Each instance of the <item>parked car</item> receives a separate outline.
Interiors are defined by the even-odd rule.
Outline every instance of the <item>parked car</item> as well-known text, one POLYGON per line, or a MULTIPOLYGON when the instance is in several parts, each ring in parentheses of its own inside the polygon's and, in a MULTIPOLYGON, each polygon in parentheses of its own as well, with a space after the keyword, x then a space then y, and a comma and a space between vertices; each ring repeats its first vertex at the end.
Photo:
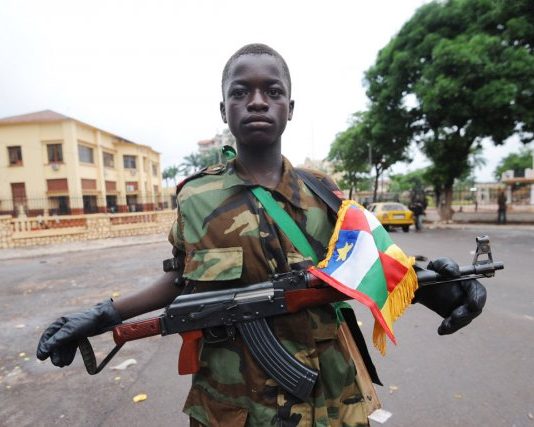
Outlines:
POLYGON ((401 227, 404 232, 409 232, 410 225, 414 224, 413 213, 408 208, 408 207, 400 203, 394 202, 383 202, 379 203, 373 203, 369 205, 368 210, 374 214, 387 231, 392 227, 401 227))

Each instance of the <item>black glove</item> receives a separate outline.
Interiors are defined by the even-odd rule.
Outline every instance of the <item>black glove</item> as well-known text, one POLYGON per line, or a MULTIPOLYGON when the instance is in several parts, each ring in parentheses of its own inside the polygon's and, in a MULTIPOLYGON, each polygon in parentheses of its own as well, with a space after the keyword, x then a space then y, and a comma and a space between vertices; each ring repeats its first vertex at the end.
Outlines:
MULTIPOLYGON (((481 313, 486 301, 486 290, 484 286, 474 279, 422 286, 415 291, 415 296, 412 302, 418 302, 442 316, 444 319, 438 329, 438 334, 441 335, 451 334, 467 325, 476 317, 481 313)), ((428 264, 427 268, 436 272, 443 276, 454 278, 460 276, 460 272, 458 264, 450 258, 438 258, 428 264)))
POLYGON ((78 344, 78 339, 97 335, 122 322, 119 314, 113 305, 111 299, 100 303, 85 312, 68 315, 59 318, 48 327, 42 335, 39 341, 36 354, 38 359, 45 360, 49 357, 54 365, 59 367, 63 367, 71 364, 74 358, 78 344))

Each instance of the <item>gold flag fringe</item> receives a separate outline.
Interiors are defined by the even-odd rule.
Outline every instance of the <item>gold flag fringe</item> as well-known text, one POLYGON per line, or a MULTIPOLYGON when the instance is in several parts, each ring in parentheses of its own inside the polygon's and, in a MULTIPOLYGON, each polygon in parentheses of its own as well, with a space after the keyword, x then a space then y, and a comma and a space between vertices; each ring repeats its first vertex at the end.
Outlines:
MULTIPOLYGON (((413 299, 414 294, 418 287, 417 276, 413 266, 415 262, 414 257, 409 257, 396 245, 394 244, 388 248, 386 252, 406 267, 408 268, 406 274, 389 295, 382 309, 384 318, 390 319, 390 326, 402 315, 413 299)), ((380 323, 375 320, 373 332, 373 343, 383 356, 385 355, 386 347, 386 334, 380 323)))

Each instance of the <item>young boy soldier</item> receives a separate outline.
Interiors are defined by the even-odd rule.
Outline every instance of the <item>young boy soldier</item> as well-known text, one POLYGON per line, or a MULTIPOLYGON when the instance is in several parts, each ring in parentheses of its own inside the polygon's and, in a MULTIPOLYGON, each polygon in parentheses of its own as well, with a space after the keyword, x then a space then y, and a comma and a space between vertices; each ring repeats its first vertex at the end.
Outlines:
MULTIPOLYGON (((240 48, 227 62, 222 75, 223 100, 220 104, 221 117, 236 138, 238 156, 224 167, 212 167, 186 180, 178 189, 178 213, 169 235, 174 257, 171 269, 149 288, 116 301, 106 301, 83 313, 60 318, 45 331, 38 345, 37 356, 42 360, 50 357, 53 364, 62 367, 73 362, 77 338, 95 335, 131 317, 166 306, 179 294, 234 287, 263 281, 273 274, 307 267, 311 264, 299 253, 250 191, 255 186, 266 188, 298 225, 321 260, 336 220, 325 204, 308 189, 287 159, 281 155, 281 137, 294 109, 289 70, 283 58, 272 48, 257 43, 240 48)), ((239 335, 232 339, 204 343, 201 355, 201 369, 194 377, 184 410, 190 416, 191 425, 242 426, 366 426, 368 422, 363 400, 357 385, 354 365, 337 340, 335 313, 330 305, 273 318, 271 328, 284 346, 303 363, 320 373, 310 398, 304 402, 284 391, 258 366, 239 335)), ((416 299, 445 317, 438 333, 451 333, 464 326, 480 313, 485 301, 485 289, 475 280, 445 287, 418 289, 416 299), (450 299, 462 297, 454 311, 447 307, 450 299)), ((452 260, 442 259, 434 262, 434 269, 444 274, 458 274, 458 267, 452 260)), ((335 185, 323 175, 316 174, 329 189, 336 190, 335 185)))

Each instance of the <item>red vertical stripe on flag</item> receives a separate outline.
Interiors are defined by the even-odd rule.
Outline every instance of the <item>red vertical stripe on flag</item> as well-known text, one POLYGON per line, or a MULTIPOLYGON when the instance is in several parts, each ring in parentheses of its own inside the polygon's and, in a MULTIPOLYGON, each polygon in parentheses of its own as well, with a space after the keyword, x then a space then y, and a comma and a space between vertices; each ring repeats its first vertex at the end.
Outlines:
POLYGON ((398 283, 403 279, 406 274, 408 269, 402 264, 398 261, 390 256, 382 252, 379 252, 379 256, 383 269, 387 286, 388 292, 392 292, 398 283))
POLYGON ((346 211, 341 227, 342 230, 356 230, 365 231, 370 233, 370 228, 364 213, 363 211, 355 207, 351 207, 346 211))

